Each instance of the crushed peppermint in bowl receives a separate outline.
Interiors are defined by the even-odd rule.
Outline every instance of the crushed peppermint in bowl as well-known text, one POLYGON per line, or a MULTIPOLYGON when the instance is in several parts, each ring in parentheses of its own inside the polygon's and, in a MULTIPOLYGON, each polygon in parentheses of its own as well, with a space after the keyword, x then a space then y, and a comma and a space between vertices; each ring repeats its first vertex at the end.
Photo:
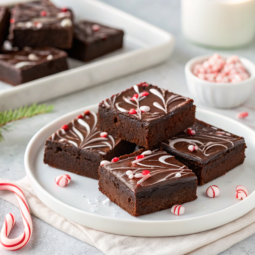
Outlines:
POLYGON ((255 84, 255 65, 247 59, 232 55, 220 55, 216 53, 213 55, 207 55, 196 57, 188 61, 185 67, 185 74, 187 83, 189 90, 193 97, 202 103, 217 108, 234 108, 244 103, 252 93, 253 87, 255 84))

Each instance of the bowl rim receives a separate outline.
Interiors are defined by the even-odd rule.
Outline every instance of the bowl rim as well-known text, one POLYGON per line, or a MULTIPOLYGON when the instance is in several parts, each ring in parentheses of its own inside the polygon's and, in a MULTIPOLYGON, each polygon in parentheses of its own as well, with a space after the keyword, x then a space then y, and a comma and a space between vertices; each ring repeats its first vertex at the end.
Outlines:
MULTIPOLYGON (((188 61, 185 66, 185 74, 191 76, 191 78, 196 80, 197 82, 207 84, 205 85, 218 86, 223 86, 230 87, 228 86, 234 87, 248 84, 254 80, 255 80, 255 64, 253 63, 248 59, 237 55, 242 63, 245 67, 248 72, 249 72, 250 76, 248 79, 239 82, 233 83, 220 83, 212 82, 201 79, 194 75, 191 69, 191 67, 195 64, 207 59, 213 55, 211 54, 204 54, 206 55, 201 55, 193 58, 188 61)), ((224 58, 226 58, 235 55, 233 54, 219 54, 224 58)))

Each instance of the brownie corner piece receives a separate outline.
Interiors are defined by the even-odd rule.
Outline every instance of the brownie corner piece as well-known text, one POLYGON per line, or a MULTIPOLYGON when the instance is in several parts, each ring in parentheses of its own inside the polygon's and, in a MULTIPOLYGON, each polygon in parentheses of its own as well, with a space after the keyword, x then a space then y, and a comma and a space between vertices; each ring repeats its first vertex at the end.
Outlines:
POLYGON ((15 86, 30 81, 67 70, 68 68, 67 60, 67 56, 66 52, 50 47, 46 47, 34 48, 26 47, 22 50, 18 51, 7 51, 0 54, 0 80, 15 86))
POLYGON ((44 159, 44 163, 56 168, 72 172, 76 174, 95 179, 99 179, 98 170, 101 160, 110 160, 115 157, 130 153, 134 151, 135 145, 117 138, 112 137, 112 136, 98 130, 96 126, 97 122, 97 117, 96 113, 86 111, 85 113, 80 115, 68 124, 64 126, 47 139, 45 147, 44 159))
POLYGON ((10 16, 10 12, 9 12, 8 8, 4 7, 5 6, 0 6, 0 50, 5 40, 7 39, 9 27, 10 16))
POLYGON ((199 120, 196 120, 195 124, 189 128, 192 132, 184 131, 161 143, 163 149, 177 158, 181 162, 190 168, 198 176, 198 185, 203 185, 225 174, 237 166, 243 163, 245 158, 245 152, 246 146, 244 138, 238 136, 199 120), (193 146, 194 149, 189 149, 189 146, 193 146))
POLYGON ((192 99, 182 96, 148 83, 144 82, 132 87, 105 100, 100 103, 98 112, 99 118, 99 128, 102 128, 111 134, 121 138, 122 139, 134 143, 147 149, 151 149, 156 147, 164 140, 175 135, 185 129, 194 124, 195 120, 195 106, 192 99))
POLYGON ((56 7, 53 3, 47 0, 34 1, 22 3, 17 3, 12 10, 11 19, 9 38, 13 45, 21 49, 27 46, 34 47, 54 47, 62 49, 67 49, 71 48, 72 44, 73 36, 73 14, 71 10, 66 8, 60 8, 56 7))
POLYGON ((124 157, 121 157, 118 162, 102 165, 99 169, 99 190, 108 197, 111 201, 115 203, 130 214, 134 216, 144 215, 169 208, 176 204, 181 204, 195 200, 197 197, 196 193, 197 187, 197 178, 194 173, 168 153, 164 151, 146 151, 142 152, 143 157, 136 158, 141 151, 139 151, 124 157))
POLYGON ((74 24, 74 33, 73 44, 71 49, 67 50, 69 56, 76 59, 86 62, 90 61, 94 59, 114 51, 123 47, 123 40, 124 34, 123 30, 107 26, 91 21, 86 20, 82 20, 74 24))

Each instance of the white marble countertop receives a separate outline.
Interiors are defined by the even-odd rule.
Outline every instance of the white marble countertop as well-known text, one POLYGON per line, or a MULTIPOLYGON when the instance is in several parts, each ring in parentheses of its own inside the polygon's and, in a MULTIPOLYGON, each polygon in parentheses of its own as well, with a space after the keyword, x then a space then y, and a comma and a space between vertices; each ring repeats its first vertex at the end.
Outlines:
MULTIPOLYGON (((28 142, 35 133, 44 125, 58 117, 73 110, 89 105, 94 104, 115 93, 125 89, 136 83, 143 81, 147 81, 183 95, 189 96, 184 74, 184 64, 191 58, 198 55, 208 53, 214 53, 214 50, 197 47, 185 41, 181 34, 180 27, 180 0, 173 0, 169 1, 161 0, 131 0, 127 1, 111 0, 101 0, 123 10, 172 33, 176 39, 176 45, 175 50, 169 61, 159 66, 92 88, 48 102, 55 105, 54 112, 19 121, 12 124, 12 131, 4 133, 5 141, 0 144, 0 176, 7 179, 14 180, 18 180, 25 176, 25 171, 23 161, 24 152, 28 142)), ((16 252, 16 254, 36 255, 45 254, 83 254, 98 255, 103 253, 98 250, 55 229, 33 216, 34 228, 34 233, 31 241, 26 247, 21 250, 16 252)), ((222 110, 209 108, 196 102, 197 106, 217 112, 234 119, 237 113, 245 110, 249 112, 250 116, 241 122, 255 128, 255 96, 253 92, 251 97, 244 106, 233 110, 222 110)), ((239 254, 255 254, 255 234, 239 243, 222 253, 222 255, 239 254)), ((237 54, 247 58, 255 62, 255 42, 244 49, 228 51, 229 54, 237 54)), ((0 199, 0 222, 2 222, 5 214, 11 212, 19 216, 19 209, 8 203, 0 199)), ((14 236, 23 230, 23 226, 19 217, 17 227, 10 236, 14 236)), ((0 247, 0 254, 5 255, 12 254, 0 247)), ((226 51, 217 51, 221 54, 226 51)))

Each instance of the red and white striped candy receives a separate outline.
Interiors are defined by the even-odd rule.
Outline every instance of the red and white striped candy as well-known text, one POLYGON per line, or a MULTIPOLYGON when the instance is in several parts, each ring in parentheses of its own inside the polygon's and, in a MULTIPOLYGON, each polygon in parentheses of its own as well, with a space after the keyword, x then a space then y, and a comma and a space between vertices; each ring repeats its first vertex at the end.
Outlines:
POLYGON ((249 115, 248 112, 242 112, 238 114, 237 113, 237 118, 241 118, 241 119, 245 118, 249 115))
POLYGON ((189 145, 188 148, 188 150, 192 152, 198 150, 198 146, 194 145, 189 145))
POLYGON ((175 215, 179 216, 185 213, 185 207, 182 205, 174 205, 173 207, 172 205, 171 212, 172 213, 175 215))
POLYGON ((109 135, 108 134, 107 132, 101 132, 100 135, 100 137, 105 138, 109 135))
POLYGON ((219 196, 220 192, 220 191, 219 187, 215 185, 212 185, 208 187, 206 191, 207 196, 211 198, 213 198, 219 196))
POLYGON ((247 196, 248 198, 249 192, 244 186, 240 185, 239 184, 236 188, 236 198, 242 200, 246 198, 247 196))
POLYGON ((5 182, 1 182, 0 180, 0 190, 5 190, 13 192, 16 196, 17 197, 22 216, 22 218, 24 226, 24 233, 22 234, 18 237, 13 239, 9 239, 8 237, 15 223, 15 219, 13 215, 13 214, 10 213, 6 215, 4 224, 1 231, 0 240, 1 245, 5 248, 5 249, 13 251, 18 250, 22 248, 27 244, 31 237, 33 229, 32 219, 30 213, 29 207, 25 197, 24 194, 20 188, 15 185, 11 183, 5 182))
POLYGON ((56 184, 61 187, 66 187, 71 181, 71 177, 69 175, 65 174, 63 175, 57 176, 55 179, 56 184))

